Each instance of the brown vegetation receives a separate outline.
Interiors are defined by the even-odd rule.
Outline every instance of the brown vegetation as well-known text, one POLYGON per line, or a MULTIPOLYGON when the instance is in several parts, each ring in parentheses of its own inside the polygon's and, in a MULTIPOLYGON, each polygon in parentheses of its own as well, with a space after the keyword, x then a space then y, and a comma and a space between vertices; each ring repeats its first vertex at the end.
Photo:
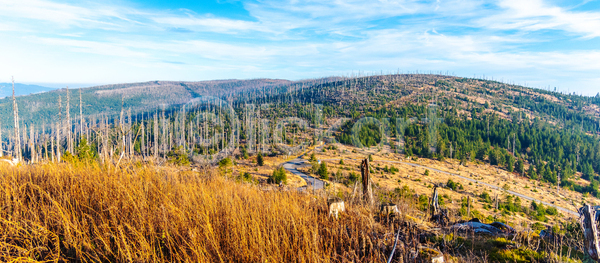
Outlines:
POLYGON ((382 249, 384 239, 374 234, 383 232, 382 226, 375 223, 366 210, 360 206, 348 209, 338 220, 328 217, 325 199, 294 192, 262 191, 258 188, 231 181, 218 176, 211 176, 212 171, 200 173, 137 163, 119 169, 103 167, 64 164, 12 167, 1 167, 0 189, 0 260, 6 262, 16 260, 155 262, 287 262, 308 261, 312 262, 331 261, 382 261, 385 257, 382 249))

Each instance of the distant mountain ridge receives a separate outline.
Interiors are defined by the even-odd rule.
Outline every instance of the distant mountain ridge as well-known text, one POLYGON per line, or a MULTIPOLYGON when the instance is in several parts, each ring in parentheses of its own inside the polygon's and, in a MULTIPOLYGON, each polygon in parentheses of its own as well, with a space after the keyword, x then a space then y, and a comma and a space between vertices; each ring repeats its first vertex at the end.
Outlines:
MULTIPOLYGON (((35 85, 31 85, 19 83, 15 83, 15 95, 17 96, 21 96, 39 93, 55 90, 55 88, 52 88, 43 86, 35 85)), ((12 83, 0 83, 0 98, 11 96, 12 96, 12 83)))
MULTIPOLYGON (((266 89, 276 89, 289 86, 294 83, 313 83, 313 80, 295 82, 281 79, 261 79, 239 80, 233 79, 231 80, 216 80, 192 82, 188 81, 153 81, 134 83, 113 84, 77 89, 69 89, 70 107, 71 116, 79 116, 79 93, 81 89, 84 115, 100 117, 99 115, 113 116, 119 113, 122 107, 127 110, 131 109, 132 113, 153 111, 166 106, 185 104, 195 98, 203 96, 231 97, 237 94, 255 92, 266 89)), ((15 91, 17 95, 27 92, 40 92, 18 97, 17 101, 19 108, 19 116, 24 125, 34 124, 39 127, 44 123, 48 124, 58 122, 59 96, 64 117, 67 100, 67 88, 55 89, 36 86, 40 88, 29 87, 34 85, 26 85, 22 86, 15 83, 15 91)), ((0 129, 11 129, 13 124, 12 115, 12 84, 3 84, 1 92, 7 92, 4 98, 0 98, 0 129)))
MULTIPOLYGON (((386 105, 418 104, 425 101, 437 101, 441 105, 457 104, 456 110, 469 113, 483 105, 487 111, 497 112, 503 118, 513 118, 517 112, 540 117, 549 122, 562 123, 567 127, 576 125, 586 131, 596 133, 600 132, 600 96, 594 97, 579 96, 517 86, 490 80, 464 78, 453 76, 422 74, 401 74, 393 75, 354 77, 334 77, 293 81, 281 79, 267 79, 191 81, 152 81, 133 83, 112 84, 78 89, 66 89, 55 89, 32 85, 16 86, 17 95, 21 92, 44 92, 17 97, 20 119, 23 125, 46 126, 59 121, 59 107, 64 118, 68 97, 71 117, 79 116, 79 92, 81 91, 83 116, 96 120, 106 117, 111 119, 119 115, 121 109, 130 110, 133 116, 141 117, 141 113, 148 114, 173 106, 185 104, 199 97, 208 96, 218 97, 232 103, 265 103, 277 98, 281 101, 291 104, 299 99, 305 102, 325 105, 324 111, 331 112, 331 108, 349 104, 357 114, 364 109, 375 110, 386 105)), ((13 125, 12 110, 12 99, 0 97, 0 128, 11 130, 13 125)), ((4 93, 10 97, 11 85, 0 83, 0 94, 4 93)))

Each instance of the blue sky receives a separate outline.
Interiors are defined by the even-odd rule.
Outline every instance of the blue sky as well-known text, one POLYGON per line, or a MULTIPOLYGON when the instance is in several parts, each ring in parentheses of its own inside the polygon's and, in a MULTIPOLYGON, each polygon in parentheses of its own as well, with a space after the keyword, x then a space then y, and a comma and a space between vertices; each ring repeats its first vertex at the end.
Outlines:
POLYGON ((464 77, 483 77, 535 87, 542 87, 591 95, 600 92, 600 1, 503 0, 499 1, 471 0, 397 1, 391 0, 275 1, 201 0, 159 1, 124 0, 90 1, 0 0, 0 82, 7 82, 13 74, 19 83, 70 83, 99 84, 156 80, 207 80, 212 79, 283 78, 292 80, 367 72, 445 72, 464 77))

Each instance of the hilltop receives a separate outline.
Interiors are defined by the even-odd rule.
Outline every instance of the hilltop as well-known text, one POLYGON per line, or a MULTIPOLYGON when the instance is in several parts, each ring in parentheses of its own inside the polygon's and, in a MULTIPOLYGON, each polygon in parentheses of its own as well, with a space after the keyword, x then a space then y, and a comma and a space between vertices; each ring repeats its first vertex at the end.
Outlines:
MULTIPOLYGON (((18 96, 28 95, 33 94, 46 92, 51 91, 56 89, 54 88, 37 85, 32 85, 17 83, 15 83, 15 95, 18 96)), ((12 83, 0 83, 0 98, 2 98, 12 96, 12 83)))
MULTIPOLYGON (((398 106, 408 102, 417 103, 430 102, 444 104, 452 103, 456 109, 463 112, 484 106, 486 111, 495 111, 503 118, 514 117, 513 113, 524 114, 541 118, 551 123, 562 123, 566 126, 576 125, 590 132, 598 132, 598 118, 600 114, 600 96, 590 97, 560 93, 508 84, 490 80, 472 79, 441 75, 414 74, 359 77, 335 77, 296 81, 278 79, 222 80, 191 82, 169 81, 156 81, 105 85, 81 89, 83 105, 82 110, 84 116, 106 115, 110 116, 118 114, 122 108, 130 109, 135 113, 149 112, 164 108, 184 104, 195 98, 202 96, 213 96, 223 98, 229 101, 250 101, 254 102, 293 96, 304 102, 320 103, 334 108, 343 105, 351 105, 349 111, 359 112, 363 110, 398 106)), ((20 117, 24 124, 32 123, 39 127, 43 123, 57 122, 59 95, 62 100, 62 108, 66 107, 67 89, 53 89, 35 86, 35 91, 44 93, 20 96, 16 99, 19 105, 20 117)), ((2 98, 0 102, 0 120, 5 128, 12 129, 12 104, 10 98, 2 98)), ((79 116, 79 89, 69 89, 71 116, 79 116)), ((24 86, 16 86, 16 95, 23 94, 24 86)))
MULTIPOLYGON (((130 109, 135 113, 157 110, 166 107, 184 104, 199 96, 230 96, 237 93, 250 91, 266 87, 277 87, 289 85, 292 81, 269 79, 257 79, 253 80, 222 80, 191 82, 165 81, 156 81, 137 83, 113 84, 87 88, 68 90, 70 98, 70 110, 71 116, 79 116, 79 92, 80 90, 83 104, 82 110, 85 117, 99 117, 95 115, 104 115, 112 117, 120 112, 121 108, 130 109)), ((19 106, 20 119, 26 124, 33 124, 39 128, 43 123, 49 124, 58 121, 59 101, 60 95, 63 111, 66 107, 67 99, 67 89, 49 90, 43 93, 20 96, 16 99, 19 106)), ((12 101, 10 97, 0 98, 0 120, 4 129, 12 129, 12 101)), ((22 86, 16 86, 15 93, 20 94, 22 86)))

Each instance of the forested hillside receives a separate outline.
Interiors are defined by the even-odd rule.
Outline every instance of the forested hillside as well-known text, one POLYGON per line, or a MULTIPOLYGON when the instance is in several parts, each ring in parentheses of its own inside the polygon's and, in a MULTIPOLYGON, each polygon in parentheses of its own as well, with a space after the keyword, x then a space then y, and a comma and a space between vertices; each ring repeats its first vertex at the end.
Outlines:
MULTIPOLYGON (((208 96, 229 97, 244 91, 288 85, 290 81, 284 80, 257 79, 253 80, 222 80, 195 82, 156 81, 140 83, 118 84, 79 89, 61 89, 43 93, 16 97, 19 108, 19 115, 23 125, 34 124, 38 129, 44 123, 48 124, 59 121, 59 109, 63 109, 63 113, 66 117, 65 109, 69 100, 70 115, 75 116, 80 114, 80 93, 81 91, 82 111, 84 116, 102 115, 111 116, 119 113, 121 108, 130 109, 134 112, 152 111, 164 107, 183 104, 199 96, 208 96)), ((14 124, 12 118, 13 110, 11 97, 0 98, 0 116, 1 128, 12 129, 14 124)), ((18 94, 20 86, 16 86, 16 91, 18 94)))
MULTIPOLYGON (((556 184, 560 176, 560 185, 581 192, 589 192, 598 197, 598 179, 596 175, 600 170, 599 110, 600 96, 590 97, 571 95, 511 85, 493 81, 433 75, 394 75, 353 78, 319 84, 310 88, 293 86, 289 92, 255 99, 260 102, 279 103, 274 109, 273 117, 296 116, 311 119, 310 108, 302 106, 311 103, 323 103, 323 115, 327 118, 345 117, 351 119, 341 126, 341 132, 335 136, 342 143, 353 144, 351 130, 358 119, 371 117, 381 120, 388 118, 390 122, 385 130, 377 125, 364 125, 357 139, 365 146, 377 146, 384 132, 397 141, 399 134, 404 136, 404 143, 397 150, 406 154, 438 159, 453 158, 485 161, 531 178, 556 184), (441 120, 436 129, 435 153, 431 151, 430 131, 426 116, 433 113, 441 120), (582 178, 590 181, 590 185, 584 186, 572 183, 576 172, 581 172, 582 178)), ((269 111, 262 113, 268 116, 269 111)))
MULTIPOLYGON (((90 139, 100 153, 101 146, 112 153, 125 146, 117 139, 124 133, 128 133, 130 152, 146 149, 146 153, 165 154, 177 146, 182 147, 189 155, 214 153, 228 147, 257 147, 252 145, 242 145, 239 140, 260 144, 261 151, 276 153, 283 150, 275 144, 299 145, 297 141, 313 134, 306 129, 328 128, 337 121, 339 129, 331 129, 331 133, 340 143, 371 147, 380 145, 387 136, 395 151, 411 156, 439 159, 480 160, 540 181, 545 181, 578 191, 598 195, 598 173, 600 169, 600 143, 599 136, 600 96, 589 97, 552 92, 479 79, 469 79, 438 75, 386 75, 378 76, 328 78, 293 82, 282 80, 233 80, 194 82, 152 82, 101 86, 81 90, 82 108, 84 125, 79 125, 79 90, 62 90, 27 96, 18 97, 20 123, 23 136, 22 141, 33 140, 48 146, 50 142, 42 136, 32 137, 44 122, 47 135, 62 140, 79 132, 95 138, 101 130, 106 133, 103 139, 90 139), (195 98, 204 98, 208 96, 216 97, 231 105, 236 116, 227 115, 223 110, 224 105, 179 107, 195 98), (307 121, 308 126, 296 124, 278 129, 275 124, 288 117, 296 117, 307 121), (356 122, 365 117, 375 118, 378 122, 363 125, 358 133, 353 135, 352 130, 356 122), (590 182, 586 185, 574 183, 580 177, 590 182), (143 121, 146 135, 140 137, 139 130, 143 121), (121 129, 112 133, 105 130, 110 127, 121 129), (95 129, 97 134, 91 134, 85 129, 95 129), (209 136, 216 131, 220 136, 209 136), (210 144, 202 138, 211 138, 210 144), (237 119, 241 123, 231 123, 237 119)), ((8 98, 0 101, 5 138, 12 139, 12 101, 8 98)), ((73 153, 73 146, 71 142, 67 148, 73 153)))

